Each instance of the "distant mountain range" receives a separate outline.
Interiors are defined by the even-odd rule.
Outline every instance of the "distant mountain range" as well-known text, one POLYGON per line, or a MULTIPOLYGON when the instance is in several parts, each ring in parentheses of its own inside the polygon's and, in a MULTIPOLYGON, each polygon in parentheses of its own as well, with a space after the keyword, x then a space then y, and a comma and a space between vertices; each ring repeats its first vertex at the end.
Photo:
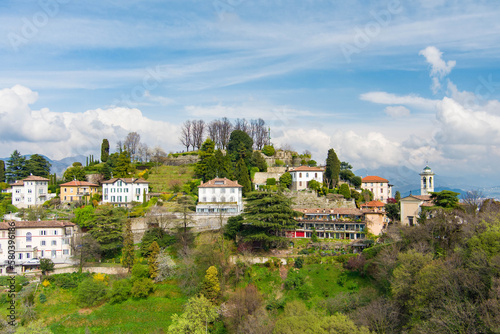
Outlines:
MULTIPOLYGON (((62 177, 63 174, 65 170, 75 162, 79 162, 85 165, 87 157, 82 155, 75 156, 73 157, 69 157, 59 160, 53 160, 43 155, 42 155, 44 158, 48 160, 51 165, 51 169, 50 172, 52 173, 56 173, 56 174, 58 178, 62 177)), ((4 160, 6 164, 10 157, 6 157, 8 158, 0 158, 0 160, 4 160)), ((30 155, 22 155, 27 159, 31 158, 31 153, 30 155)))

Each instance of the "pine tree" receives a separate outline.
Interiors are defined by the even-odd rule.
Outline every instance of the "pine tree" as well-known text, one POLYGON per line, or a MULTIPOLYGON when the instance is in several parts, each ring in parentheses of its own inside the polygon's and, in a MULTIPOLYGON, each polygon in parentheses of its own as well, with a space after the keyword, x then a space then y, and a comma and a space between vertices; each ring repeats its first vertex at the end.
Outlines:
POLYGON ((104 163, 104 165, 101 169, 100 172, 103 176, 104 180, 108 180, 111 179, 112 170, 109 165, 108 163, 104 163))
POLYGON ((30 156, 30 157, 26 162, 27 173, 30 174, 47 178, 49 177, 51 165, 47 159, 46 159, 42 156, 38 154, 34 154, 30 156))
POLYGON ((208 137, 203 144, 199 152, 199 156, 200 160, 195 166, 195 173, 196 177, 201 178, 204 183, 214 178, 216 174, 216 169, 215 161, 212 159, 214 155, 215 151, 215 143, 208 137))
POLYGON ((101 160, 102 162, 106 162, 108 160, 109 154, 109 142, 107 139, 103 139, 101 147, 101 160))
POLYGON ((255 246, 259 246, 266 249, 286 243, 286 238, 284 238, 284 232, 290 230, 294 230, 298 222, 294 218, 301 214, 291 208, 291 200, 280 193, 262 192, 253 192, 247 195, 247 203, 243 217, 245 218, 243 229, 241 236, 245 242, 253 242, 255 246))
POLYGON ((131 227, 131 223, 132 222, 128 221, 124 232, 124 236, 122 256, 122 265, 127 268, 130 273, 130 270, 134 264, 135 256, 135 250, 133 238, 133 235, 131 227))
POLYGON ((218 269, 214 266, 212 266, 207 269, 205 277, 202 283, 201 294, 205 296, 209 301, 215 302, 218 298, 220 294, 220 284, 218 276, 218 269))
POLYGON ((26 159, 21 155, 19 151, 15 150, 11 155, 8 161, 7 160, 6 177, 8 182, 13 182, 24 178, 28 176, 29 174, 26 164, 26 159))
POLYGON ((160 249, 158 244, 155 240, 149 248, 148 264, 149 268, 149 272, 151 279, 155 279, 158 274, 158 256, 160 252, 160 249))
POLYGON ((335 149, 330 149, 328 152, 326 163, 325 178, 329 181, 330 188, 335 188, 338 182, 339 178, 341 163, 336 154, 334 150, 335 149))
POLYGON ((242 191, 244 196, 251 191, 251 185, 249 173, 246 165, 243 159, 241 157, 236 165, 235 172, 235 177, 239 184, 243 187, 242 191))

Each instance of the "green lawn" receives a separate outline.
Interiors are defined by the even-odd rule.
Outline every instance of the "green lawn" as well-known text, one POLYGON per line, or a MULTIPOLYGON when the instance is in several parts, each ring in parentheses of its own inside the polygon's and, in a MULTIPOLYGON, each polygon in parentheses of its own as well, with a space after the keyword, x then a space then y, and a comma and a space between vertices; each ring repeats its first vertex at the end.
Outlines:
POLYGON ((43 289, 48 301, 43 304, 37 303, 36 309, 40 317, 46 321, 54 334, 65 333, 84 334, 87 327, 92 334, 101 333, 160 333, 160 330, 166 331, 171 322, 171 316, 175 313, 181 313, 184 304, 187 300, 182 294, 176 285, 172 282, 156 285, 156 291, 146 299, 130 299, 122 303, 113 305, 108 303, 94 308, 82 309, 76 305, 74 297, 75 290, 67 290, 59 288, 43 289))
POLYGON ((172 187, 175 183, 179 183, 181 185, 194 178, 194 165, 186 165, 184 166, 161 166, 158 168, 152 168, 149 173, 149 177, 148 180, 152 188, 152 192, 167 192, 172 191, 172 187))

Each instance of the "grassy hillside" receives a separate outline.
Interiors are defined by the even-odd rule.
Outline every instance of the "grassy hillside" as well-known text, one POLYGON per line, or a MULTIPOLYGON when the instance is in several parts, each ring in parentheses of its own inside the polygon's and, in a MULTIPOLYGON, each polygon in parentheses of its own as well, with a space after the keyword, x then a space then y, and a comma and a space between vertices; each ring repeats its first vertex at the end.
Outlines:
POLYGON ((194 165, 186 165, 182 166, 161 166, 157 168, 156 167, 150 170, 148 180, 152 188, 152 192, 169 192, 173 191, 174 186, 177 185, 181 186, 188 181, 194 178, 194 165))

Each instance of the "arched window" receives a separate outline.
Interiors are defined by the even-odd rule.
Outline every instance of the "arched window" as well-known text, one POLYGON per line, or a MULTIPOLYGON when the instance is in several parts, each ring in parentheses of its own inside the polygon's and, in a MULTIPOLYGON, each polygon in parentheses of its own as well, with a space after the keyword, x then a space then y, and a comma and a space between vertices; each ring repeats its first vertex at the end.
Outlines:
POLYGON ((222 196, 221 198, 221 202, 226 202, 226 200, 225 196, 222 196))
POLYGON ((28 232, 26 235, 26 242, 32 242, 32 236, 31 232, 28 232))
POLYGON ((429 187, 432 187, 432 177, 429 177, 429 187))
POLYGON ((217 200, 215 196, 212 197, 212 202, 217 202, 217 200))
POLYGON ((423 187, 426 188, 427 181, 426 183, 427 180, 426 177, 423 177, 423 187))

